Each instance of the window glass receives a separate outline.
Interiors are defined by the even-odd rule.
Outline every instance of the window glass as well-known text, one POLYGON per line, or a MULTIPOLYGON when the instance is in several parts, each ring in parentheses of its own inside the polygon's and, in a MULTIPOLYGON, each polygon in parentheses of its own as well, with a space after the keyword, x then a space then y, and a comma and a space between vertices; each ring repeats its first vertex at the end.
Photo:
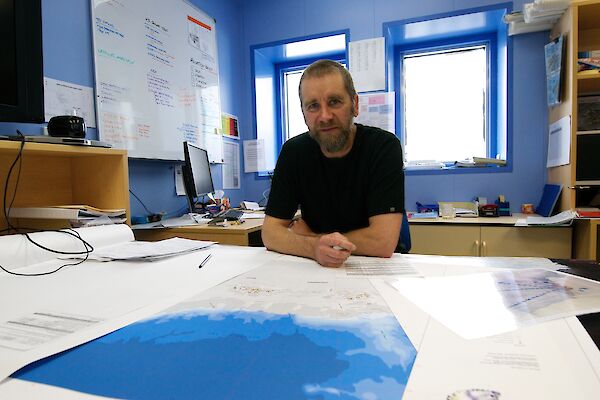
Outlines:
POLYGON ((284 107, 286 140, 307 131, 308 129, 304 121, 299 98, 298 91, 300 79, 304 70, 303 68, 302 70, 290 71, 284 73, 284 107))
POLYGON ((404 118, 403 129, 405 158, 406 162, 416 162, 425 160, 450 161, 462 160, 470 157, 487 155, 488 127, 488 84, 487 45, 473 47, 448 49, 444 51, 412 53, 403 55, 403 114, 404 118))

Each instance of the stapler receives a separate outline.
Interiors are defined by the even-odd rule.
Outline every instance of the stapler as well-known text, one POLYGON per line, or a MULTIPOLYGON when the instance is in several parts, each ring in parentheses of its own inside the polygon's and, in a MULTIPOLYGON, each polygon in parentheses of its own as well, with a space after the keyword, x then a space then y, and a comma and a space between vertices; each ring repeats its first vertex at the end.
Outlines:
POLYGON ((494 204, 486 204, 479 207, 479 216, 482 217, 499 217, 498 209, 499 209, 498 205, 494 204))

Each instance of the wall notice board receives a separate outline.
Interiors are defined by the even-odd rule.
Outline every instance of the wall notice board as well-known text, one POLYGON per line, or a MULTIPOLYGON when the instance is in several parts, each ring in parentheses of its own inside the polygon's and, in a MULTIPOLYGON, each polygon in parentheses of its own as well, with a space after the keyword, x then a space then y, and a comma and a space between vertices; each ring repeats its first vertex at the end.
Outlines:
POLYGON ((96 102, 100 140, 113 144, 115 148, 128 149, 130 157, 175 160, 183 160, 183 141, 190 141, 208 150, 211 161, 222 161, 222 142, 217 130, 221 125, 219 91, 218 62, 214 19, 184 0, 91 0, 94 51, 96 102))

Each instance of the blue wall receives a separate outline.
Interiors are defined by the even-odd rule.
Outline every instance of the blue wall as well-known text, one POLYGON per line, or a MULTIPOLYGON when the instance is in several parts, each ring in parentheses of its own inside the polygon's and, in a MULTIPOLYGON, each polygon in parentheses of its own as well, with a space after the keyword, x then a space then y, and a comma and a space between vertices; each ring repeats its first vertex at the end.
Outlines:
MULTIPOLYGON (((406 176, 406 209, 415 209, 415 202, 456 201, 469 200, 476 196, 486 196, 490 201, 503 193, 510 202, 512 210, 517 211, 521 203, 538 203, 546 179, 547 119, 547 109, 545 103, 545 78, 543 46, 548 41, 548 32, 543 32, 513 37, 513 57, 510 66, 513 70, 512 95, 512 106, 513 164, 512 172, 488 174, 484 173, 437 175, 418 175, 406 176)), ((241 120, 242 139, 254 138, 252 120, 250 76, 250 46, 270 42, 349 28, 351 41, 383 36, 382 27, 384 23, 468 9, 506 2, 479 0, 426 0, 422 1, 400 0, 302 0, 291 2, 272 0, 256 0, 243 3, 243 43, 245 76, 244 109, 241 120), (271 21, 265 29, 261 27, 261 21, 271 21)), ((250 174, 245 174, 243 181, 246 197, 255 198, 268 186, 268 182, 250 174)), ((513 10, 522 10, 523 1, 514 1, 513 10)))
MULTIPOLYGON (((42 0, 44 76, 87 86, 94 87, 94 79, 91 21, 89 0, 42 0)), ((217 37, 219 62, 221 107, 223 112, 240 116, 243 100, 239 95, 243 77, 241 72, 242 56, 241 40, 242 34, 240 23, 242 19, 239 0, 189 0, 194 4, 217 20, 217 37)), ((187 204, 184 196, 176 196, 174 184, 174 162, 129 159, 129 173, 130 187, 152 212, 173 212, 179 210, 183 212, 187 204)), ((42 133, 42 124, 24 124, 0 123, 0 133, 12 135, 19 128, 25 135, 37 135, 42 133)), ((222 188, 222 166, 211 167, 216 188, 222 188)), ((145 211, 138 201, 131 197, 132 215, 146 215, 145 211)), ((234 204, 243 200, 242 190, 227 190, 234 204)), ((96 129, 88 129, 87 138, 98 139, 96 129)))
MULTIPOLYGON (((481 0, 301 0, 290 1, 273 0, 190 0, 194 4, 217 20, 217 31, 222 111, 239 116, 241 139, 255 139, 251 92, 251 71, 250 46, 291 38, 349 29, 351 41, 382 36, 382 23, 472 8, 502 2, 481 0)), ((522 203, 537 203, 546 175, 545 163, 547 143, 547 109, 545 105, 545 88, 543 46, 547 42, 548 33, 537 33, 513 37, 513 102, 513 171, 509 173, 481 174, 429 175, 408 176, 406 181, 407 207, 412 210, 415 201, 430 202, 441 200, 466 200, 478 194, 493 199, 499 194, 506 195, 514 210, 522 203)), ((93 86, 93 70, 90 7, 89 0, 43 0, 44 76, 88 86, 93 86)), ((174 194, 173 163, 161 161, 130 160, 130 186, 152 211, 174 211, 186 206, 185 199, 174 194)), ((269 184, 269 180, 242 173, 242 190, 228 190, 227 194, 235 204, 244 199, 258 201, 269 184)), ((41 134, 41 125, 0 123, 0 134, 13 134, 17 127, 27 134, 41 134)), ((216 187, 222 187, 221 166, 214 166, 213 173, 216 187)), ((133 216, 144 214, 143 209, 133 197, 131 203, 133 216)), ((97 131, 90 129, 87 137, 97 139, 97 131)), ((515 1, 513 9, 521 10, 523 1, 515 1)))

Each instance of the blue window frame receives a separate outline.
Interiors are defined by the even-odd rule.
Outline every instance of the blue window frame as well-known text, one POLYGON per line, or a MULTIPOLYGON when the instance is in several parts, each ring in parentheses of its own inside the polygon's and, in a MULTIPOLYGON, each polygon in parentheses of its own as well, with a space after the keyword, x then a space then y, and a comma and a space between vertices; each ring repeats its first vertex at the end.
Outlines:
MULTIPOLYGON (((487 89, 482 104, 484 108, 485 124, 484 128, 486 153, 480 156, 494 157, 498 154, 500 158, 507 160, 507 166, 501 167, 467 169, 439 168, 439 162, 435 168, 421 168, 406 171, 410 175, 460 173, 508 172, 512 170, 512 139, 511 90, 509 85, 512 69, 509 61, 512 51, 512 43, 507 33, 507 29, 502 19, 503 15, 512 10, 512 3, 503 3, 479 8, 386 23, 383 27, 383 33, 386 39, 388 90, 396 92, 396 131, 405 145, 406 143, 404 114, 405 104, 405 85, 403 71, 405 58, 417 54, 426 54, 458 52, 462 49, 485 48, 487 67, 487 89)), ((432 119, 440 115, 432 109, 432 119)))
MULTIPOLYGON (((490 157, 494 158, 498 154, 497 131, 497 105, 496 94, 497 82, 496 63, 492 61, 497 58, 497 41, 494 35, 487 34, 461 37, 448 40, 443 40, 395 47, 395 62, 397 66, 395 73, 395 78, 398 82, 398 87, 404 88, 397 95, 399 113, 397 119, 397 128, 403 141, 407 146, 406 111, 406 74, 402 73, 404 69, 404 63, 407 57, 446 54, 457 52, 465 52, 478 49, 484 49, 486 64, 483 68, 486 78, 485 97, 482 102, 483 106, 482 114, 484 119, 481 132, 485 145, 485 154, 470 154, 470 156, 490 157)), ((443 162, 458 161, 455 159, 437 159, 443 162)), ((442 64, 438 68, 443 69, 442 64)))

